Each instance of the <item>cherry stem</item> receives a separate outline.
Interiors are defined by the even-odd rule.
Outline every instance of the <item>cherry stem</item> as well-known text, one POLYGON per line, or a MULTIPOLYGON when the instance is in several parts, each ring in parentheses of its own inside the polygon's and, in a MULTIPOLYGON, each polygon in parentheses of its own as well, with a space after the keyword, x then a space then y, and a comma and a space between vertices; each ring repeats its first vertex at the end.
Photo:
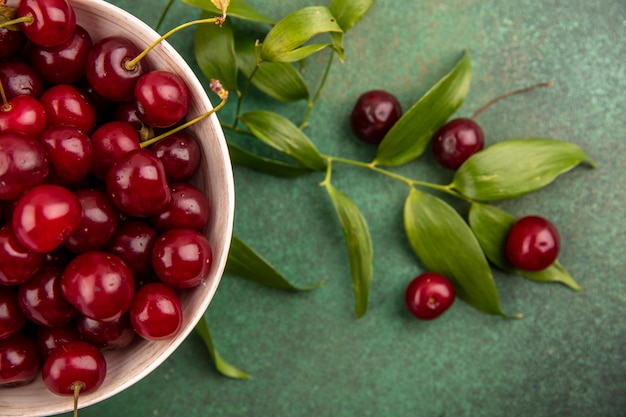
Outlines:
POLYGON ((22 17, 11 20, 1 23, 0 24, 0 29, 3 28, 21 23, 31 24, 34 22, 34 18, 32 14, 28 14, 22 17))
POLYGON ((4 111, 8 111, 11 110, 11 106, 8 102, 2 82, 0 82, 0 96, 2 100, 2 108, 4 111))
POLYGON ((543 82, 527 87, 511 91, 507 93, 501 95, 489 101, 484 105, 474 112, 474 113, 471 117, 472 120, 475 120, 481 113, 494 104, 499 101, 505 98, 515 95, 527 92, 534 89, 542 87, 550 87, 554 84, 551 82, 543 82))
POLYGON ((73 391, 74 402, 73 405, 74 412, 73 415, 74 417, 78 417, 78 401, 79 395, 81 391, 84 387, 84 383, 80 382, 74 382, 71 387, 73 391))
POLYGON ((124 65, 127 70, 132 71, 136 67, 137 63, 147 55, 152 49, 156 47, 159 43, 180 30, 188 27, 193 25, 209 23, 213 23, 220 24, 224 21, 223 17, 214 17, 212 18, 202 19, 188 22, 176 27, 158 38, 158 39, 151 44, 142 52, 138 56, 131 60, 126 61, 124 65))

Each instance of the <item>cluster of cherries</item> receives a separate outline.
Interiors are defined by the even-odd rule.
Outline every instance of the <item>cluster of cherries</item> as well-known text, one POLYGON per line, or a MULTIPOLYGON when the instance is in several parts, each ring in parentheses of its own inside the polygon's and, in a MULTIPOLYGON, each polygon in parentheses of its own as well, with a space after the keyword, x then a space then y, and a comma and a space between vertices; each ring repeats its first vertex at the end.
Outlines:
MULTIPOLYGON (((512 267, 525 271, 537 271, 545 269, 554 263, 557 258, 560 247, 560 239, 556 228, 550 221, 540 216, 530 215, 518 219, 509 230, 505 244, 505 254, 512 267)), ((499 99, 537 87, 551 85, 546 83, 505 94, 491 101, 481 108, 470 118, 455 118, 445 123, 434 136, 432 142, 432 150, 435 160, 442 166, 448 169, 456 170, 472 155, 482 150, 484 146, 484 133, 475 120, 478 114, 499 99)), ((353 108, 350 121, 352 129, 356 136, 364 142, 377 145, 403 114, 401 106, 395 95, 383 90, 371 90, 361 95, 353 108)), ((417 318, 427 320, 436 318, 448 310, 455 300, 455 291, 449 280, 444 276, 435 272, 426 272, 414 278, 408 285, 405 291, 405 302, 409 311, 417 318)))
POLYGON ((127 347, 134 339, 161 340, 175 336, 182 326, 182 309, 178 292, 202 284, 212 264, 212 250, 203 232, 209 221, 209 203, 204 193, 189 182, 200 166, 201 150, 195 137, 186 130, 177 131, 146 147, 143 141, 145 132, 174 132, 187 115, 190 94, 182 78, 171 72, 151 69, 140 56, 141 51, 130 40, 116 36, 94 41, 78 23, 68 0, 20 0, 12 28, 0 27, 0 214, 0 386, 9 387, 27 384, 41 372, 45 385, 55 394, 68 395, 94 390, 103 383, 107 366, 101 350, 127 347))

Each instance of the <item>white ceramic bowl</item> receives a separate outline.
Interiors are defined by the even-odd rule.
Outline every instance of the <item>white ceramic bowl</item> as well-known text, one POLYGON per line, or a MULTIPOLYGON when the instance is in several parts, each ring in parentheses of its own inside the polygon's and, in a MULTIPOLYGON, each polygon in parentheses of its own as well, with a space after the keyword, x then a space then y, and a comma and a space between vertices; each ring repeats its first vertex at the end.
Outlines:
MULTIPOLYGON (((108 367, 106 378, 102 386, 93 392, 81 395, 79 401, 80 408, 102 401, 122 391, 139 381, 163 363, 186 338, 203 315, 214 295, 224 270, 231 239, 234 214, 234 188, 231 164, 224 135, 215 114, 190 127, 198 137, 204 155, 200 171, 193 183, 204 190, 210 203, 210 221, 206 233, 213 251, 213 262, 210 274, 203 285, 180 293, 183 307, 184 321, 181 331, 175 338, 166 341, 150 342, 140 340, 123 350, 105 352, 108 367)), ((160 36, 144 23, 124 10, 100 0, 70 0, 77 17, 77 23, 87 29, 95 42, 108 35, 121 35, 133 41, 142 49, 160 36)), ((0 413, 1 417, 26 416, 49 416, 73 410, 72 398, 49 393, 38 376, 33 383, 21 387, 0 389, 0 413)), ((179 74, 187 83, 191 93, 189 116, 194 117, 213 108, 201 84, 183 58, 168 43, 163 42, 146 56, 152 69, 167 69, 179 74)))

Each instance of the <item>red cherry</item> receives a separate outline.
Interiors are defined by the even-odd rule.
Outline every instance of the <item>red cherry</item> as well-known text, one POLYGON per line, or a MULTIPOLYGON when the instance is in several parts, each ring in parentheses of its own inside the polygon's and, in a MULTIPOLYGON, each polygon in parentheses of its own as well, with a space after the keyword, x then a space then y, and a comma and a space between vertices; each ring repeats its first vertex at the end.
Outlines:
POLYGON ((27 38, 21 30, 10 30, 6 28, 0 28, 0 60, 3 60, 17 57, 22 51, 27 42, 27 38))
POLYGON ((45 181, 49 174, 49 164, 45 150, 42 144, 30 137, 21 134, 13 133, 0 133, 0 200, 9 201, 17 199, 28 189, 45 181))
POLYGON ((60 84, 48 88, 41 97, 40 100, 46 111, 48 126, 64 125, 76 127, 86 134, 90 134, 94 128, 96 123, 96 115, 95 108, 83 93, 75 87, 68 85, 60 84))
POLYGON ((99 349, 85 341, 78 340, 68 342, 54 349, 48 356, 44 362, 42 370, 42 378, 45 385, 51 392, 61 395, 75 395, 75 385, 80 383, 80 393, 87 393, 100 387, 105 378, 107 368, 105 358, 99 349))
POLYGON ((31 16, 33 20, 31 23, 21 23, 20 26, 22 30, 31 42, 35 44, 48 47, 59 45, 67 41, 72 35, 76 26, 76 18, 73 9, 67 0, 21 0, 17 8, 17 17, 20 18, 27 16, 31 16))
POLYGON ((105 250, 121 258, 131 270, 133 274, 137 288, 144 282, 150 280, 153 274, 151 259, 154 243, 157 237, 157 231, 151 225, 144 221, 132 218, 128 218, 122 221, 107 244, 105 250))
POLYGON ((34 69, 26 62, 18 58, 13 58, 0 63, 0 82, 4 88, 7 100, 11 100, 16 97, 22 95, 27 95, 37 99, 41 97, 45 89, 44 82, 34 69))
POLYGON ((472 155, 483 149, 484 143, 484 135, 482 129, 474 120, 466 118, 458 118, 448 122, 435 134, 432 146, 434 156, 437 161, 443 166, 450 169, 457 169, 472 155))
POLYGON ((178 295, 173 289, 166 285, 161 283, 148 283, 138 290, 130 310, 130 317, 132 325, 138 335, 147 340, 161 340, 168 339, 176 335, 179 331, 182 325, 182 309, 178 295))
POLYGON ((172 126, 179 122, 186 115, 189 104, 189 91, 185 83, 181 77, 168 71, 154 70, 142 75, 137 81, 134 91, 134 96, 135 102, 139 116, 144 123, 155 128, 167 128, 172 126))
POLYGON ((133 150, 140 149, 140 139, 138 134, 131 124, 119 121, 115 121, 106 123, 95 130, 90 137, 93 149, 94 156, 94 160, 92 168, 92 172, 98 179, 105 179, 109 168, 123 156, 133 150))
POLYGON ((84 179, 90 173, 93 163, 93 151, 91 143, 88 136, 79 129, 75 127, 63 125, 58 125, 47 128, 41 136, 40 140, 46 150, 50 166, 50 181, 56 184, 66 186, 77 184, 84 179))
POLYGON ((63 327, 53 327, 55 328, 41 326, 37 328, 35 338, 39 351, 44 359, 57 347, 74 340, 80 340, 80 336, 73 323, 63 327))
POLYGON ((184 228, 193 229, 201 232, 207 226, 209 218, 209 203, 205 194, 199 189, 192 184, 184 183, 171 184, 171 198, 169 203, 162 212, 155 216, 151 216, 151 221, 159 231, 163 231, 178 228, 184 228))
POLYGON ((41 358, 36 343, 29 337, 21 332, 6 339, 0 340, 0 387, 14 387, 27 384, 34 380, 38 373, 41 366, 41 358))
POLYGON ((94 320, 85 316, 80 316, 76 321, 76 326, 82 339, 92 344, 98 348, 104 350, 109 350, 120 349, 127 346, 133 341, 135 334, 130 322, 128 314, 124 314, 119 319, 105 322, 94 320))
POLYGON ((382 90, 371 90, 361 95, 357 100, 351 114, 350 119, 351 126, 353 131, 358 138, 367 143, 378 144, 382 141, 385 135, 402 115, 401 105, 394 95, 382 90))
POLYGON ((425 320, 435 319, 445 312, 453 303, 455 299, 455 291, 449 280, 438 273, 428 272, 415 277, 408 285, 405 292, 405 302, 407 307, 411 314, 420 319, 425 320))
POLYGON ((200 147, 197 140, 193 134, 187 131, 183 130, 170 135, 160 140, 148 148, 162 161, 167 178, 170 183, 183 182, 189 181, 197 171, 200 165, 202 154, 200 147))
POLYGON ((0 285, 18 285, 25 282, 40 270, 44 265, 46 261, 45 255, 31 250, 21 244, 14 234, 11 224, 7 222, 0 230, 0 285))
POLYGON ((34 138, 38 138, 46 128, 47 122, 46 112, 42 104, 36 99, 30 96, 22 95, 14 98, 8 101, 7 105, 0 107, 0 132, 9 132, 20 133, 34 138))
POLYGON ((8 338, 18 333, 24 326, 26 322, 26 318, 19 306, 18 295, 17 291, 13 287, 0 286, 0 340, 8 338))
POLYGON ((557 229, 551 222, 544 218, 539 216, 526 216, 516 221, 509 231, 506 239, 505 248, 506 255, 509 261, 515 268, 528 271, 538 271, 546 268, 556 261, 560 248, 560 238, 557 229))

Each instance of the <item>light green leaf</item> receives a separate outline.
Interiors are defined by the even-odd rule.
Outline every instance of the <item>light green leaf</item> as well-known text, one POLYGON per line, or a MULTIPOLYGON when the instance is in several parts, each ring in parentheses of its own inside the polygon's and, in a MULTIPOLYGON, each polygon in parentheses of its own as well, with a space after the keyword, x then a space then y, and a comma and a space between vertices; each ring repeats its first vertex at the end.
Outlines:
POLYGON ((295 69, 293 65, 285 62, 264 62, 257 68, 255 52, 256 47, 254 39, 243 35, 236 35, 235 45, 237 56, 237 62, 240 70, 246 77, 250 77, 255 69, 254 75, 251 80, 252 84, 260 90, 269 96, 280 101, 287 102, 292 102, 300 100, 305 100, 309 98, 309 92, 306 84, 300 73, 295 69))
POLYGON ((272 288, 291 291, 304 291, 314 289, 318 287, 325 282, 322 280, 315 284, 303 287, 298 287, 292 284, 267 261, 236 236, 233 235, 225 271, 244 279, 272 288))
POLYGON ((228 141, 228 147, 231 160, 233 164, 246 167, 254 170, 279 177, 288 178, 293 178, 309 174, 313 172, 312 170, 304 167, 288 164, 280 161, 262 157, 249 152, 228 141))
MULTIPOLYGON (((227 19, 221 27, 213 24, 207 24, 201 25, 197 28, 194 45, 195 56, 198 64, 201 70, 207 79, 218 79, 226 90, 237 91, 237 65, 235 53, 233 30, 231 22, 227 19)), ((208 13, 204 12, 203 17, 207 17, 208 13)))
POLYGON ((471 80, 471 65, 469 55, 466 50, 463 57, 451 72, 446 75, 408 110, 399 119, 385 136, 379 146, 374 162, 375 164, 391 166, 398 166, 406 163, 422 155, 427 148, 433 136, 437 131, 456 111, 464 101, 469 91, 471 80))
MULTIPOLYGON (((274 24, 274 20, 258 11, 244 0, 231 0, 228 9, 228 16, 240 18, 246 20, 263 23, 274 24)), ((212 2, 211 0, 182 0, 185 4, 206 10, 216 15, 221 15, 222 13, 212 2)))
POLYGON ((311 169, 320 171, 326 169, 326 162, 315 146, 310 140, 299 128, 286 118, 276 113, 262 110, 254 110, 241 115, 240 119, 257 138, 311 169))
POLYGON ((533 272, 517 270, 507 261, 504 249, 507 235, 511 227, 515 223, 516 218, 505 211, 492 205, 477 203, 473 203, 470 210, 469 217, 469 223, 483 250, 490 262, 503 271, 523 276, 534 281, 549 282, 559 282, 575 290, 581 290, 581 288, 571 276, 567 270, 557 261, 545 270, 533 272))
POLYGON ((355 313, 357 318, 363 317, 367 310, 373 270, 373 252, 371 239, 366 221, 357 206, 345 195, 332 186, 329 181, 325 181, 324 184, 330 196, 337 214, 344 236, 349 256, 351 267, 352 285, 355 298, 355 313))
POLYGON ((585 160, 593 166, 594 164, 580 147, 574 144, 554 139, 511 139, 493 145, 473 155, 457 170, 450 186, 469 198, 484 201, 500 200, 519 196, 539 189, 554 181, 558 176, 570 170, 585 160))
POLYGON ((287 63, 300 61, 313 54, 330 46, 334 46, 334 43, 317 43, 313 44, 306 45, 284 53, 272 59, 274 60, 266 62, 280 62, 287 63))
POLYGON ((376 0, 332 0, 330 7, 330 11, 337 20, 337 22, 344 32, 346 32, 351 29, 354 25, 364 17, 374 4, 376 0))
POLYGON ((467 224, 456 210, 442 200, 427 193, 412 189, 404 206, 404 223, 408 239, 415 253, 425 267, 430 271, 441 274, 446 277, 453 283, 457 295, 478 310, 491 315, 505 315, 501 310, 499 298, 489 265, 477 240, 467 224))
POLYGON ((238 369, 223 359, 216 349, 211 337, 206 317, 203 317, 196 326, 195 329, 201 337, 205 344, 213 360, 217 370, 223 375, 231 378, 240 379, 246 379, 250 378, 250 375, 238 369))
POLYGON ((284 56, 291 57, 287 59, 293 61, 296 55, 302 58, 305 52, 312 53, 318 46, 311 48, 305 47, 304 52, 295 53, 293 51, 299 48, 306 42, 316 35, 331 32, 340 32, 342 31, 336 20, 327 7, 323 6, 309 6, 297 10, 291 13, 279 21, 269 32, 263 42, 261 50, 261 58, 265 61, 285 61, 284 56))

